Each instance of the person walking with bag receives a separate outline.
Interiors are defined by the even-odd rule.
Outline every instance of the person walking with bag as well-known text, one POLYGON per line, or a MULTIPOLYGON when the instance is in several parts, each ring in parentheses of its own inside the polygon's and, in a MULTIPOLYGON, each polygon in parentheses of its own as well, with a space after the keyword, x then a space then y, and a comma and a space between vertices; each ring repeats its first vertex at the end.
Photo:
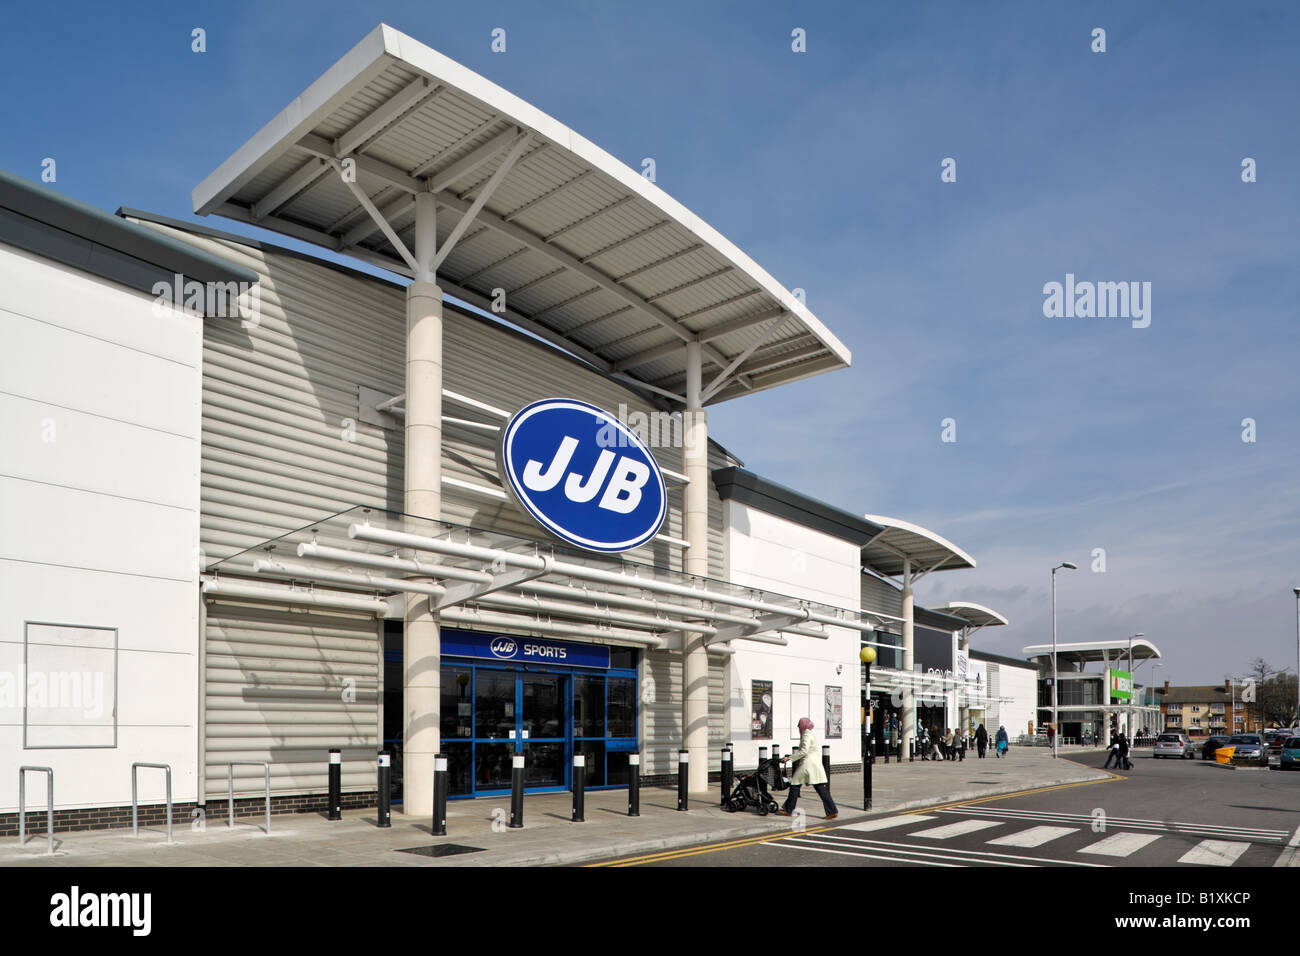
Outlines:
POLYGON ((975 735, 978 757, 981 759, 985 758, 988 741, 988 734, 985 726, 981 723, 979 725, 975 735))
POLYGON ((821 799, 826 820, 835 819, 838 815, 837 808, 830 794, 828 779, 823 767, 813 732, 814 724, 808 716, 799 719, 800 740, 799 749, 781 758, 782 762, 795 761, 800 765, 791 775, 789 793, 783 807, 777 811, 780 815, 790 816, 796 808, 802 785, 812 785, 821 799))

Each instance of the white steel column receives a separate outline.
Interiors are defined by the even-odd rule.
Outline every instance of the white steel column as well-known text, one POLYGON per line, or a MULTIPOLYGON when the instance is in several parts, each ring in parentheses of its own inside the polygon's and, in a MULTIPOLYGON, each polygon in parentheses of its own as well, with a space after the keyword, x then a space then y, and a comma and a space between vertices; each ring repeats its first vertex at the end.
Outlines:
MULTIPOLYGON (((416 194, 415 255, 417 267, 414 281, 407 287, 407 319, 404 512, 408 515, 437 520, 441 517, 441 476, 443 351, 442 292, 436 284, 432 265, 436 252, 436 205, 432 193, 416 194)), ((440 746, 440 638, 438 622, 425 595, 405 594, 403 656, 403 812, 413 817, 432 812, 434 757, 440 746)), ((416 533, 431 533, 431 526, 407 519, 416 533)))
POLYGON ((959 651, 967 656, 966 675, 962 679, 962 684, 957 692, 966 699, 959 707, 959 716, 960 734, 965 736, 968 731, 970 720, 969 691, 968 685, 971 666, 969 658, 969 624, 962 629, 959 641, 959 651))
POLYGON ((916 711, 916 685, 910 676, 914 674, 914 603, 912 585, 911 559, 904 556, 903 563, 902 616, 903 672, 909 676, 910 686, 904 691, 902 705, 902 735, 900 739, 900 756, 907 753, 915 735, 916 711))
MULTIPOLYGON (((686 343, 686 390, 687 406, 683 418, 683 470, 689 480, 683 491, 683 536, 689 544, 685 556, 685 569, 688 574, 708 576, 708 492, 709 483, 707 414, 702 407, 702 346, 698 340, 686 343)), ((708 790, 709 722, 708 661, 706 635, 683 633, 683 748, 689 752, 688 784, 691 791, 702 792, 708 790)))

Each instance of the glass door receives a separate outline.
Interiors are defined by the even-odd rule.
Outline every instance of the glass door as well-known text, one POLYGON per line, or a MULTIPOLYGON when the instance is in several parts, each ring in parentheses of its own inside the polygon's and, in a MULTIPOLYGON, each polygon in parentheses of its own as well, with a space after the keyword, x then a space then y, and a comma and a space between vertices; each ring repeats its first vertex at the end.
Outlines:
POLYGON ((568 675, 548 673, 523 673, 518 676, 519 718, 517 733, 522 750, 527 756, 525 782, 527 788, 565 788, 568 784, 569 760, 568 721, 568 675))
POLYGON ((474 684, 474 792, 509 791, 511 785, 512 755, 515 751, 518 734, 517 675, 512 671, 499 671, 480 667, 476 669, 474 684))

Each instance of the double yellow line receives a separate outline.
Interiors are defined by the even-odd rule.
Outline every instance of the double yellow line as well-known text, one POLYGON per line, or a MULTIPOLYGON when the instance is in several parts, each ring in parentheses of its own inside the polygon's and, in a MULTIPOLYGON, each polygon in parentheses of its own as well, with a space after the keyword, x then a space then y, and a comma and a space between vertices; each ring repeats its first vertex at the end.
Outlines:
MULTIPOLYGON (((589 864, 586 867, 629 867, 670 861, 710 853, 751 846, 834 829, 834 825, 807 828, 801 831, 792 831, 735 840, 719 843, 589 864)), ((1047 786, 909 810, 903 813, 914 815, 1001 800, 1126 779, 1122 776, 1108 772, 1107 778, 1047 786)))
POLYGON ((668 861, 698 855, 760 844, 833 829, 833 825, 807 828, 801 831, 787 831, 696 847, 668 851, 636 857, 631 857, 589 864, 586 867, 626 867, 668 861))

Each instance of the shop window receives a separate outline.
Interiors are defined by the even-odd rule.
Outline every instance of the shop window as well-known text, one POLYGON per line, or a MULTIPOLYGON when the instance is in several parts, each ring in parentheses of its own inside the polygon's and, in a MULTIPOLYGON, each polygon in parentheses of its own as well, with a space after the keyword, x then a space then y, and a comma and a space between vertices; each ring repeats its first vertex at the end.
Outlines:
POLYGON ((440 670, 440 735, 443 740, 467 739, 472 737, 473 727, 472 671, 468 666, 460 667, 443 666, 440 670))
POLYGON ((574 681, 574 737, 597 738, 605 736, 605 677, 575 676, 574 681))
POLYGON ((634 738, 636 734, 636 681, 632 678, 608 678, 608 735, 613 738, 634 738))

